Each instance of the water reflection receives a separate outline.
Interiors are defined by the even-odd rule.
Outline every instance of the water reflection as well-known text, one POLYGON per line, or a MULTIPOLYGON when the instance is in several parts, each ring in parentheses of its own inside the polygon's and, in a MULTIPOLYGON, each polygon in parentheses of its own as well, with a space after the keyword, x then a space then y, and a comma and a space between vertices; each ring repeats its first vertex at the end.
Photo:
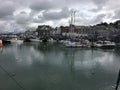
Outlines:
POLYGON ((2 53, 3 52, 3 48, 1 46, 0 48, 0 53, 2 53))
POLYGON ((60 47, 56 45, 52 45, 50 44, 45 47, 43 47, 44 45, 40 43, 41 44, 35 43, 34 44, 30 43, 32 44, 18 45, 12 45, 14 46, 4 48, 4 51, 1 47, 1 52, 3 51, 4 55, 5 54, 9 54, 14 55, 15 59, 16 59, 16 63, 21 64, 19 63, 26 65, 30 65, 35 62, 43 63, 47 63, 53 65, 60 66, 61 68, 61 65, 66 65, 70 66, 75 69, 77 70, 82 68, 83 69, 91 69, 97 66, 98 66, 104 69, 109 70, 119 69, 119 63, 120 65, 119 57, 116 57, 114 53, 117 51, 108 51, 100 50, 82 49, 68 48, 60 47))
MULTIPOLYGON (((67 48, 63 47, 59 44, 55 43, 48 43, 46 47, 44 47, 42 43, 24 43, 26 44, 18 45, 11 45, 4 48, 3 49, 2 54, 0 54, 1 60, 0 60, 3 64, 4 65, 8 65, 7 67, 12 68, 9 70, 13 71, 13 68, 19 75, 20 80, 24 80, 23 81, 26 86, 25 79, 25 75, 29 78, 28 82, 29 81, 35 82, 39 79, 42 86, 40 87, 46 86, 46 88, 51 88, 50 84, 55 84, 57 89, 58 88, 62 87, 62 90, 108 90, 107 87, 110 90, 114 89, 111 87, 113 86, 116 79, 115 77, 120 67, 120 59, 119 61, 120 56, 119 51, 113 50, 89 49, 77 48, 67 48), (25 70, 26 72, 24 76, 24 74, 19 73, 24 71, 25 70), (10 65, 12 64, 13 66, 10 65)), ((57 90, 55 89, 48 89, 51 90, 57 90)))

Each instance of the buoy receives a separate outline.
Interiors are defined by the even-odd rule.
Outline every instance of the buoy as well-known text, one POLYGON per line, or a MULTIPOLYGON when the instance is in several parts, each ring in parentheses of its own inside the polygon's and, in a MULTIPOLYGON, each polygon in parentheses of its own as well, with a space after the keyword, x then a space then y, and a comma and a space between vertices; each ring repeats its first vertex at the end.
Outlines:
POLYGON ((0 41, 0 47, 2 47, 3 46, 2 41, 1 39, 0 41))

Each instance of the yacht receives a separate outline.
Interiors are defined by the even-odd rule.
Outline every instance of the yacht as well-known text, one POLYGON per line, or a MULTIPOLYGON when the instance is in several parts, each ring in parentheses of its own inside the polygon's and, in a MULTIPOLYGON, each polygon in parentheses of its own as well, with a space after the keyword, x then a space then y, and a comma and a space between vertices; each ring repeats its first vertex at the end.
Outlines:
POLYGON ((98 41, 94 43, 94 47, 96 47, 106 49, 111 49, 115 48, 115 43, 110 41, 98 41))
POLYGON ((83 40, 85 41, 68 41, 65 43, 63 44, 67 47, 90 47, 90 42, 87 40, 83 40))
POLYGON ((10 40, 11 43, 22 44, 23 42, 24 41, 17 38, 13 38, 11 39, 10 40))

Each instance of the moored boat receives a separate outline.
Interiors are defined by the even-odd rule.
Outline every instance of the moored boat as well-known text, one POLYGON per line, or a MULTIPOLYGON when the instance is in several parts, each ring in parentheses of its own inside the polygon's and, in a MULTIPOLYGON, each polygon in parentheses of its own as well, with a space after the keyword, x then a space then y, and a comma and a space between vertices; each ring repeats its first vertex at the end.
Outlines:
POLYGON ((12 42, 10 40, 4 39, 2 41, 3 45, 10 44, 12 42))
POLYGON ((32 39, 28 39, 32 42, 41 42, 43 41, 38 38, 34 38, 32 39))
POLYGON ((90 47, 90 45, 88 41, 67 41, 65 44, 66 47, 90 47))
POLYGON ((26 38, 25 37, 24 42, 31 42, 30 39, 31 38, 26 38))
POLYGON ((48 42, 56 42, 53 38, 49 38, 51 39, 48 39, 48 42))
POLYGON ((47 43, 49 41, 45 38, 43 39, 42 40, 43 43, 47 43))
POLYGON ((10 41, 12 43, 21 44, 25 41, 15 38, 12 38, 10 41))
POLYGON ((108 41, 99 41, 94 43, 94 47, 105 49, 112 49, 116 47, 114 46, 116 46, 114 42, 108 41))

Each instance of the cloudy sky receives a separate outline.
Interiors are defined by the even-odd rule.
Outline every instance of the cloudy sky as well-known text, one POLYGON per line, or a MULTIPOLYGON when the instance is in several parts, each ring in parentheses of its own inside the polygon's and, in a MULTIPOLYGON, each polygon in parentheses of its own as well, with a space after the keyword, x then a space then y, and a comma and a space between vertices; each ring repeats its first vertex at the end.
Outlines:
POLYGON ((102 22, 112 22, 116 20, 120 19, 120 0, 0 0, 0 32, 16 32, 23 31, 29 28, 37 27, 39 25, 47 24, 55 27, 57 26, 64 25, 68 25, 69 23, 70 17, 72 10, 76 11, 75 17, 76 16, 75 24, 78 25, 93 25, 102 22))

